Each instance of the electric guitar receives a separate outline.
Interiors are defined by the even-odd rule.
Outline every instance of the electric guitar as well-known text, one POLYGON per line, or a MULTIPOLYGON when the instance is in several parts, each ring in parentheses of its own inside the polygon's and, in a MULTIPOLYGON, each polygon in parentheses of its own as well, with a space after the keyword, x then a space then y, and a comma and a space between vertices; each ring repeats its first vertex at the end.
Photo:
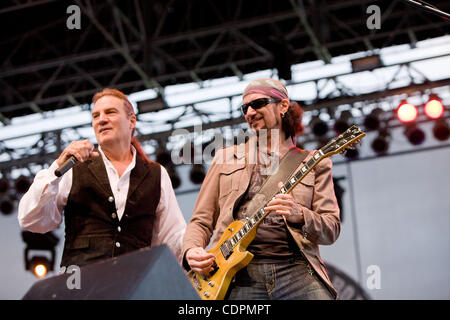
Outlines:
MULTIPOLYGON (((231 223, 226 229, 215 247, 207 251, 215 256, 215 262, 213 266, 213 270, 207 275, 189 271, 188 276, 201 298, 205 300, 222 300, 225 296, 232 279, 236 272, 248 265, 253 258, 253 254, 246 250, 248 246, 255 238, 257 229, 260 223, 271 211, 263 211, 268 202, 248 218, 244 221, 237 220, 231 223)), ((323 159, 337 153, 343 153, 348 148, 354 148, 353 145, 366 135, 359 127, 353 125, 342 134, 328 142, 325 146, 315 152, 311 159, 298 170, 274 195, 279 194, 290 193, 295 186, 323 159)))

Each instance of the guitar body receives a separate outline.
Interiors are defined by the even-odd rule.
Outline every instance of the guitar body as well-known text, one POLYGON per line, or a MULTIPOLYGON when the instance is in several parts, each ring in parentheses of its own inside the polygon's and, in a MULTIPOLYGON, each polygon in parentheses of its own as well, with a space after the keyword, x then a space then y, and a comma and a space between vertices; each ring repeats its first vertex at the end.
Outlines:
POLYGON ((234 249, 231 255, 226 260, 223 255, 220 248, 223 243, 231 238, 243 226, 244 222, 240 221, 233 221, 227 228, 222 235, 216 246, 206 252, 214 254, 216 263, 215 270, 211 272, 209 276, 204 275, 190 271, 188 276, 202 299, 207 300, 223 300, 227 292, 232 279, 237 272, 238 271, 248 265, 253 258, 253 254, 247 251, 246 250, 247 246, 254 238, 256 234, 256 230, 246 235, 234 249))

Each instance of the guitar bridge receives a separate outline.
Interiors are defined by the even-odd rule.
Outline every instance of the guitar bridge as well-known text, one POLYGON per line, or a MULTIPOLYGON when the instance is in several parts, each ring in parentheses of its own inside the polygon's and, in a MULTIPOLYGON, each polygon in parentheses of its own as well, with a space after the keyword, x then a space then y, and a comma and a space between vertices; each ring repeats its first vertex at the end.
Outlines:
POLYGON ((201 283, 198 281, 197 276, 193 271, 192 274, 192 279, 194 284, 198 291, 199 289, 199 292, 202 288, 201 283))

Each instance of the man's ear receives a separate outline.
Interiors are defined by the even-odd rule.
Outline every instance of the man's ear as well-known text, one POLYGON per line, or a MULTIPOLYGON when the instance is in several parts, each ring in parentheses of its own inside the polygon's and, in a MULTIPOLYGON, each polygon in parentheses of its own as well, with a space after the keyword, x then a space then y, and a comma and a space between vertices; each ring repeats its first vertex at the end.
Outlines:
POLYGON ((290 102, 289 99, 283 99, 280 101, 281 107, 280 105, 280 110, 281 114, 285 114, 288 110, 290 106, 290 102))
POLYGON ((136 125, 136 116, 135 114, 131 114, 130 119, 130 129, 135 129, 136 125))

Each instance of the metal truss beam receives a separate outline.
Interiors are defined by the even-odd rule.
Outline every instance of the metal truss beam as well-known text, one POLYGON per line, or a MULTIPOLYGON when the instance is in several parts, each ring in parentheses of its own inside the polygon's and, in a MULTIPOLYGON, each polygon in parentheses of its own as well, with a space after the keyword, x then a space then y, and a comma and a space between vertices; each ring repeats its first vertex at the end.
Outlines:
POLYGON ((14 1, 17 3, 13 5, 0 8, 0 14, 2 14, 33 7, 48 3, 58 1, 56 0, 37 0, 35 1, 31 0, 28 0, 24 1, 14 1))
MULTIPOLYGON (((0 171, 2 172, 33 165, 44 166, 57 157, 62 150, 71 141, 64 141, 63 135, 66 129, 77 133, 79 129, 86 128, 89 124, 68 128, 43 132, 32 135, 40 135, 43 143, 36 142, 34 145, 24 149, 20 152, 5 148, 4 145, 0 145, 0 150, 9 154, 10 160, 0 162, 0 171)), ((310 112, 320 109, 331 109, 336 108, 341 105, 363 105, 366 103, 372 103, 407 94, 422 93, 428 90, 439 88, 446 88, 450 91, 450 78, 432 82, 428 81, 420 84, 413 84, 403 87, 354 96, 340 97, 333 99, 326 99, 314 101, 313 105, 305 105, 306 102, 301 102, 304 106, 305 112, 310 112)), ((217 121, 203 122, 201 126, 202 131, 227 127, 230 128, 242 126, 245 122, 244 117, 238 117, 217 121)), ((168 141, 169 137, 174 137, 174 127, 169 130, 147 134, 142 134, 138 137, 144 147, 150 143, 155 142, 168 141)), ((199 126, 191 126, 177 129, 178 134, 187 133, 194 133, 199 126)), ((308 131, 303 139, 305 143, 315 141, 315 137, 308 131)), ((388 128, 398 126, 398 123, 392 118, 393 123, 387 126, 388 128)), ((227 97, 231 102, 232 96, 220 97, 211 100, 220 100, 227 97)), ((19 139, 26 136, 19 136, 10 139, 19 139)), ((322 78, 325 79, 333 79, 334 77, 322 78)), ((171 123, 177 123, 175 118, 171 123)), ((86 138, 79 134, 80 138, 86 138)), ((291 83, 292 86, 297 83, 291 83)))
MULTIPOLYGON (((30 49, 30 43, 46 36, 47 32, 58 32, 66 17, 59 17, 26 33, 11 35, 0 42, 1 49, 5 52, 3 63, 0 67, 0 77, 20 94, 27 102, 8 90, 0 98, 0 112, 5 119, 42 110, 57 109, 66 105, 56 98, 68 95, 83 103, 89 101, 91 89, 102 87, 113 84, 131 91, 157 87, 160 91, 165 85, 192 81, 199 82, 211 78, 242 74, 263 69, 273 68, 274 55, 267 40, 281 34, 285 44, 296 59, 287 63, 293 64, 318 58, 328 63, 333 56, 356 51, 375 50, 388 45, 419 41, 431 32, 448 34, 450 29, 447 22, 438 20, 419 10, 406 9, 399 1, 393 1, 383 6, 382 29, 375 32, 368 32, 364 28, 366 14, 364 9, 371 1, 342 0, 338 1, 263 0, 258 2, 259 14, 249 15, 245 1, 230 2, 230 7, 224 2, 206 1, 197 3, 172 0, 167 2, 155 0, 151 6, 140 0, 125 2, 114 0, 101 3, 78 0, 74 2, 81 7, 86 27, 82 30, 85 41, 80 41, 80 50, 66 50, 75 46, 66 32, 64 37, 46 45, 46 49, 37 50, 35 59, 16 63, 16 56, 30 49), (195 28, 188 13, 196 13, 197 5, 201 5, 216 22, 202 25, 195 21, 195 28), (178 10, 183 13, 174 26, 173 13, 178 10), (148 13, 159 17, 155 21, 149 20, 148 13), (332 34, 322 31, 327 28, 332 29, 332 34), (94 41, 100 37, 107 41, 94 41)), ((37 1, 27 0, 0 7, 0 11, 5 17, 28 7, 39 9, 39 5, 57 1, 37 1)), ((449 5, 443 1, 435 4, 445 10, 449 5)))

